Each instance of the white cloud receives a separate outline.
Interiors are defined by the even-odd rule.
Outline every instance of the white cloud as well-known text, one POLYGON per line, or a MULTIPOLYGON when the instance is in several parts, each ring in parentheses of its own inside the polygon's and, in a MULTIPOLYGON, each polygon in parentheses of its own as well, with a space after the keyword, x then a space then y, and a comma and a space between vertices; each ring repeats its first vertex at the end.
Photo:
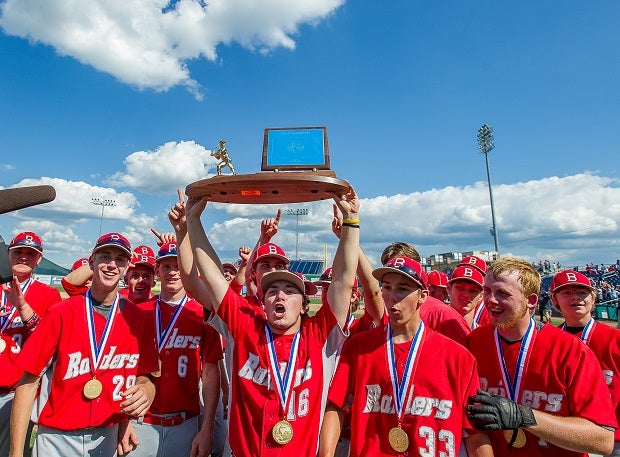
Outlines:
POLYGON ((210 156, 210 151, 193 141, 182 141, 180 142, 169 142, 159 147, 154 151, 138 151, 131 154, 124 160, 125 171, 116 173, 108 178, 105 182, 110 185, 131 187, 142 192, 161 195, 168 194, 175 194, 178 188, 184 189, 188 182, 192 182, 209 177, 209 170, 214 170, 217 163, 216 159, 210 156))
MULTIPOLYGON (((493 186, 501 254, 518 256, 530 260, 549 259, 570 266, 594 262, 612 263, 620 256, 620 241, 617 234, 620 221, 620 180, 587 173, 564 177, 553 177, 512 184, 493 186)), ((493 238, 489 235, 490 217, 488 189, 483 182, 464 187, 450 187, 406 194, 363 199, 361 209, 361 244, 375 266, 383 248, 394 240, 411 242, 423 256, 449 252, 493 249, 493 238)), ((18 223, 11 231, 11 236, 22 230, 42 231, 46 252, 67 257, 61 264, 68 265, 91 249, 95 240, 85 238, 81 233, 86 220, 99 221, 100 209, 91 204, 90 197, 114 199, 118 205, 105 208, 105 227, 125 233, 134 244, 155 244, 149 229, 159 220, 160 230, 169 230, 161 215, 138 212, 140 204, 134 194, 83 183, 50 178, 23 180, 18 186, 49 184, 55 187, 58 196, 53 202, 12 213, 4 221, 17 217, 18 223)), ((299 217, 299 253, 302 258, 322 259, 325 248, 329 262, 338 242, 331 231, 332 204, 329 200, 287 205, 235 205, 209 204, 203 217, 203 223, 219 255, 225 260, 235 260, 240 245, 254 246, 259 235, 261 219, 274 217, 278 208, 309 208, 309 215, 299 217)), ((297 218, 283 214, 278 233, 272 241, 281 245, 292 258, 295 253, 297 218)), ((183 150, 177 143, 171 143, 150 154, 163 154, 162 149, 183 150)), ((186 173, 182 176, 167 176, 168 180, 186 182, 192 180, 186 173)), ((179 183, 167 183, 167 198, 174 194, 179 183)), ((181 163, 176 154, 164 163, 181 163)), ((164 179, 147 174, 147 180, 159 181, 164 179)), ((170 203, 161 201, 161 208, 170 203)), ((194 145, 188 148, 195 151, 198 147, 194 145)))
POLYGON ((186 64, 188 60, 204 57, 216 61, 218 45, 236 42, 250 50, 256 50, 264 53, 279 47, 294 49, 295 43, 292 37, 301 24, 315 24, 338 8, 345 0, 308 0, 292 2, 288 0, 264 0, 260 2, 244 0, 182 0, 178 1, 158 0, 50 0, 43 2, 35 0, 6 0, 1 7, 0 25, 6 33, 50 45, 60 54, 70 56, 85 64, 112 75, 121 81, 142 89, 147 88, 164 91, 178 85, 184 86, 198 98, 202 97, 199 85, 191 76, 186 64))

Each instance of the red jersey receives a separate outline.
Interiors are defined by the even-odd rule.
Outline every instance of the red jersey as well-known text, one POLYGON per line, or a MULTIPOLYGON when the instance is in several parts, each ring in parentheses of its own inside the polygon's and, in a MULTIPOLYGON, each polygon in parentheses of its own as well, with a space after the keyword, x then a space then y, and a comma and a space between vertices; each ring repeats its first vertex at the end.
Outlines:
MULTIPOLYGON (((468 397, 475 394, 479 385, 475 359, 463 346, 436 332, 427 326, 423 334, 410 385, 403 402, 404 410, 401 426, 409 438, 409 446, 406 453, 399 453, 392 449, 388 441, 389 431, 398 425, 398 417, 396 411, 386 349, 387 326, 358 334, 345 342, 338 367, 329 391, 328 399, 338 407, 347 410, 350 406, 351 420, 351 456, 441 455, 458 455, 463 430, 474 431, 465 412, 468 397)), ((402 378, 411 342, 394 345, 395 363, 400 382, 402 378)))
POLYGON ((473 320, 471 327, 472 330, 484 325, 490 324, 490 320, 488 311, 485 306, 483 300, 474 311, 473 320))
MULTIPOLYGON (((264 312, 229 288, 214 318, 210 322, 226 337, 228 346, 234 341, 232 369, 230 373, 231 395, 229 418, 229 441, 234 455, 238 457, 247 456, 271 456, 316 455, 318 444, 318 437, 327 394, 326 387, 332 375, 336 352, 343 340, 344 336, 330 307, 322 306, 314 317, 303 317, 299 335, 299 344, 296 363, 292 374, 293 378, 291 395, 288 409, 285 414, 282 410, 278 395, 274 389, 274 381, 270 369, 270 363, 265 326, 267 321, 264 312), (291 424, 294 430, 292 440, 284 445, 277 444, 272 437, 272 428, 284 418, 291 424)), ((274 346, 279 367, 281 373, 285 372, 294 335, 274 335, 274 346)))
MULTIPOLYGON (((585 336, 585 342, 595 354, 601 366, 604 377, 611 394, 612 404, 615 410, 616 418, 620 425, 620 331, 607 325, 592 321, 592 328, 588 335, 585 336)), ((620 427, 615 432, 614 441, 620 441, 620 427)), ((584 334, 576 334, 577 337, 584 338, 584 334)))
MULTIPOLYGON (((69 282, 63 277, 61 280, 61 284, 66 293, 70 296, 78 295, 82 295, 86 293, 89 287, 82 285, 76 285, 69 282)), ((126 293, 124 296, 126 297, 126 293)))
MULTIPOLYGON (((609 392, 594 353, 577 339, 546 323, 535 332, 529 347, 525 370, 521 383, 520 395, 516 402, 553 415, 582 417, 602 426, 617 428, 609 392)), ((494 333, 495 327, 490 324, 473 330, 470 336, 470 349, 478 361, 481 388, 490 393, 508 397, 497 353, 494 333)), ((488 432, 496 456, 508 456, 517 454, 532 457, 578 456, 586 454, 569 451, 548 443, 524 429, 527 441, 523 448, 508 450, 506 441, 502 432, 488 432)), ((504 358, 510 378, 514 378, 516 363, 521 344, 519 342, 512 344, 500 343, 504 352, 504 358)))
MULTIPOLYGON (((7 345, 6 349, 0 353, 0 391, 13 391, 22 375, 23 371, 15 365, 15 358, 30 335, 33 331, 23 324, 19 313, 8 300, 7 294, 0 290, 0 298, 2 305, 10 314, 0 319, 0 334, 7 345)), ((23 291, 25 300, 38 316, 42 317, 50 306, 61 301, 60 293, 54 288, 31 278, 23 291)))
MULTIPOLYGON (((94 377, 91 371, 91 350, 85 296, 77 295, 51 307, 19 355, 17 361, 19 367, 29 373, 42 376, 40 393, 33 409, 33 421, 45 426, 62 430, 76 430, 87 427, 109 426, 127 419, 126 415, 121 413, 119 405, 123 400, 119 393, 135 384, 137 376, 149 374, 158 368, 152 317, 134 306, 125 306, 126 302, 121 298, 106 344, 102 349, 99 365, 95 373, 103 388, 101 394, 93 400, 87 399, 83 393, 84 385, 94 377)), ((100 342, 107 320, 94 310, 93 316, 96 338, 100 342)))
POLYGON ((452 307, 433 297, 429 296, 420 307, 419 312, 420 317, 427 326, 466 347, 468 343, 467 339, 471 330, 467 321, 452 307))
POLYGON ((156 387, 156 395, 148 413, 163 414, 179 412, 185 412, 188 418, 200 414, 199 393, 199 382, 201 375, 201 356, 208 363, 216 363, 223 358, 219 334, 210 326, 204 322, 204 309, 199 303, 191 299, 187 300, 176 316, 176 320, 172 322, 175 311, 182 305, 172 305, 154 298, 136 306, 150 314, 154 326, 153 331, 157 335, 156 307, 159 306, 161 314, 161 327, 162 347, 158 354, 161 362, 161 376, 151 378, 156 387), (168 330, 167 339, 163 339, 166 328, 168 330))

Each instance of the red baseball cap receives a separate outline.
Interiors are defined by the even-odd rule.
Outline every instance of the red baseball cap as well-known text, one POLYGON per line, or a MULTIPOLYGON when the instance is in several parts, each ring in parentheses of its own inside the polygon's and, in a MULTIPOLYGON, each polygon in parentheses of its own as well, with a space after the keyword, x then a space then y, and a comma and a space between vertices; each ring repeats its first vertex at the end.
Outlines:
POLYGON ((448 278, 447 274, 441 271, 437 270, 433 270, 428 273, 428 285, 439 287, 447 288, 448 284, 448 278))
POLYGON ((301 293, 305 294, 305 284, 302 278, 296 274, 287 270, 277 270, 275 271, 271 271, 262 276, 261 281, 261 288, 264 293, 269 287, 273 283, 280 280, 286 281, 293 284, 294 286, 298 288, 301 293))
POLYGON ((474 267, 484 275, 485 275, 488 269, 488 266, 485 260, 479 257, 471 255, 473 256, 468 256, 462 259, 457 266, 465 265, 474 267))
POLYGON ((177 257, 177 245, 176 241, 174 242, 169 242, 162 245, 159 250, 156 258, 156 262, 158 262, 165 258, 173 257, 177 257))
POLYGON ((255 252, 255 256, 252 265, 255 266, 258 261, 264 258, 273 257, 277 258, 283 261, 287 266, 289 263, 289 259, 287 258, 283 249, 277 245, 272 243, 267 243, 260 246, 255 252))
POLYGON ((108 246, 120 248, 131 258, 132 253, 130 244, 127 238, 119 233, 114 232, 106 234, 99 237, 93 250, 93 254, 99 250, 103 248, 108 246))
POLYGON ((149 267, 155 269, 155 255, 153 249, 148 246, 144 245, 138 245, 132 252, 132 257, 131 262, 134 266, 141 265, 149 267))
MULTIPOLYGON (((331 284, 332 278, 332 267, 328 267, 321 275, 318 280, 314 281, 313 280, 313 284, 320 286, 328 286, 331 284)), ((358 287, 358 280, 357 275, 354 279, 353 289, 357 289, 358 287)))
POLYGON ((391 273, 398 273, 404 275, 418 284, 422 289, 426 289, 428 280, 426 273, 424 272, 420 263, 408 257, 402 257, 398 256, 390 260, 380 268, 373 270, 372 274, 377 280, 381 281, 386 274, 391 273))
POLYGON ((571 285, 582 286, 587 288, 591 290, 594 290, 588 277, 583 274, 573 270, 564 270, 554 275, 553 279, 550 286, 550 291, 553 292, 563 287, 571 285))
POLYGON ((87 258, 83 258, 76 260, 73 264, 70 271, 73 271, 85 265, 89 265, 89 259, 87 258))
POLYGON ((484 280, 484 276, 482 272, 477 268, 472 265, 471 266, 465 265, 459 265, 453 270, 449 283, 451 284, 458 280, 464 280, 472 282, 476 284, 481 288, 483 288, 484 280))
POLYGON ((14 237, 10 243, 8 249, 23 247, 30 248, 42 254, 43 254, 43 246, 41 238, 37 234, 33 232, 21 232, 14 237))
POLYGON ((305 295, 313 295, 317 294, 318 290, 317 286, 311 281, 309 281, 303 273, 298 272, 294 272, 295 276, 296 275, 302 279, 304 283, 305 295))

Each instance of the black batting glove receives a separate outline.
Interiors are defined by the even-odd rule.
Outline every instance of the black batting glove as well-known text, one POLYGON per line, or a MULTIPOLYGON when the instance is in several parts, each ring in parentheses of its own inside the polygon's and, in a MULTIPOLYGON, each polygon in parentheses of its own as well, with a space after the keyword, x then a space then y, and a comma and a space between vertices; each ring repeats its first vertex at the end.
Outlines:
POLYGON ((532 409, 526 406, 517 404, 513 401, 504 397, 488 393, 478 389, 478 394, 469 398, 466 409, 468 417, 474 424, 476 428, 483 430, 515 430, 519 428, 537 425, 532 409))

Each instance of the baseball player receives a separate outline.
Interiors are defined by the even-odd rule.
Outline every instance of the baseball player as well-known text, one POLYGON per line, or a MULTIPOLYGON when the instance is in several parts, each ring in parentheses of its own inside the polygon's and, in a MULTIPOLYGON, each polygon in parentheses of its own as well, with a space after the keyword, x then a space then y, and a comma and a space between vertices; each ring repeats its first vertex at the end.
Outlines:
POLYGON ((447 274, 439 270, 433 270, 428 273, 428 280, 429 296, 433 297, 445 303, 449 303, 448 289, 447 291, 449 277, 448 279, 447 274))
POLYGON ((120 294, 128 299, 131 303, 138 304, 149 300, 153 297, 152 290, 156 283, 155 272, 155 255, 153 249, 145 245, 139 245, 132 252, 132 260, 125 274, 125 283, 127 287, 120 290, 120 294))
POLYGON ((34 447, 34 456, 79 455, 91 455, 112 456, 124 449, 119 446, 119 423, 127 424, 127 415, 143 415, 152 402, 155 388, 146 375, 158 369, 153 329, 147 317, 134 306, 126 306, 127 302, 118 295, 118 284, 130 260, 131 248, 127 239, 119 233, 108 233, 98 239, 90 258, 90 266, 93 272, 92 286, 85 295, 76 295, 51 307, 23 348, 17 359, 17 364, 24 372, 17 388, 11 418, 11 457, 21 457, 30 414, 39 427, 34 447))
POLYGON ((219 400, 220 376, 218 363, 223 357, 219 336, 213 328, 204 322, 204 310, 199 303, 188 297, 182 283, 177 258, 177 242, 168 242, 159 249, 156 261, 157 275, 161 282, 161 293, 152 299, 138 304, 139 308, 152 315, 158 344, 159 368, 151 374, 157 393, 149 411, 142 417, 131 421, 139 445, 129 454, 137 457, 156 456, 208 456, 212 448, 215 409, 219 400), (202 376, 204 419, 200 424, 199 382, 202 376))
POLYGON ((488 315, 482 302, 484 275, 476 268, 466 265, 459 265, 453 271, 449 281, 448 289, 450 300, 450 305, 461 314, 468 323, 473 330, 481 325, 488 323, 488 315))
MULTIPOLYGON (((426 326, 420 316, 420 308, 428 296, 426 277, 419 262, 407 257, 395 257, 382 267, 373 271, 373 276, 382 283, 382 294, 389 318, 388 324, 356 335, 345 342, 338 367, 329 391, 329 403, 326 414, 338 414, 341 419, 346 409, 351 409, 351 455, 387 456, 398 455, 457 455, 463 437, 469 455, 492 456, 492 451, 486 435, 475 430, 464 413, 468 395, 473 395, 479 387, 475 359, 464 347, 426 326)), ((334 447, 321 441, 321 449, 334 447)), ((333 454, 321 452, 321 456, 333 454)))
POLYGON ((89 265, 89 259, 86 257, 78 259, 74 262, 69 273, 61 279, 61 284, 66 293, 70 296, 84 294, 92 284, 92 272, 89 265))
POLYGON ((481 391, 470 399, 467 409, 470 417, 477 427, 488 430, 495 456, 579 456, 586 452, 609 455, 613 448, 613 431, 617 426, 609 392, 594 353, 579 340, 553 326, 535 321, 532 317, 537 302, 541 281, 539 273, 527 261, 505 256, 491 265, 484 279, 484 302, 489 314, 491 324, 477 328, 470 334, 470 349, 478 361, 481 391))
POLYGON ((488 269, 488 266, 485 260, 477 256, 472 255, 465 257, 459 262, 457 266, 467 266, 475 268, 483 275, 485 275, 488 269))
POLYGON ((278 210, 275 218, 266 218, 261 221, 261 225, 259 238, 250 256, 246 270, 246 296, 250 302, 260 307, 262 296, 262 291, 260 287, 260 283, 262 275, 270 271, 287 269, 290 261, 281 247, 271 242, 271 239, 277 234, 279 223, 281 216, 281 209, 278 210))
POLYGON ((8 456, 9 448, 9 431, 10 413, 14 396, 15 389, 23 371, 16 364, 16 357, 21 348, 37 326, 40 319, 51 305, 61 300, 59 292, 55 289, 36 280, 33 275, 33 271, 39 264, 43 255, 43 244, 40 237, 32 232, 22 232, 15 236, 8 246, 8 258, 13 274, 13 278, 9 285, 2 285, 0 292, 0 456, 8 456))
MULTIPOLYGON (((616 420, 620 421, 620 331, 609 326, 595 321, 591 315, 595 305, 596 293, 587 276, 572 270, 565 270, 555 274, 550 287, 552 304, 564 315, 565 322, 560 325, 561 329, 578 337, 594 352, 601 366, 605 380, 611 394, 612 404, 615 409, 616 420)), ((611 455, 615 457, 620 456, 620 429, 616 429, 614 437, 614 450, 611 455)))
MULTIPOLYGON (((465 347, 467 346, 467 338, 471 330, 467 322, 458 312, 449 306, 437 299, 429 296, 420 308, 420 317, 427 326, 452 339, 465 347)), ((415 248, 409 244, 404 242, 394 242, 383 250, 381 257, 382 264, 385 264, 395 257, 408 257, 420 263, 420 258, 419 254, 415 248)), ((366 283, 379 283, 372 275, 364 274, 366 283)), ((427 275, 422 271, 426 285, 427 279, 427 275)))
POLYGON ((334 197, 344 216, 342 234, 333 264, 333 277, 328 299, 330 306, 320 308, 315 316, 309 317, 304 313, 304 304, 308 300, 304 293, 305 286, 301 278, 286 270, 271 271, 262 276, 261 281, 263 312, 231 290, 222 275, 219 261, 201 225, 200 216, 208 200, 189 199, 187 206, 187 225, 195 260, 210 296, 209 302, 202 304, 215 311, 218 330, 235 343, 231 376, 232 394, 229 417, 229 440, 234 456, 279 455, 315 455, 318 445, 318 436, 324 404, 323 399, 324 387, 331 377, 336 351, 346 336, 342 331, 348 316, 349 301, 358 259, 359 239, 358 199, 352 187, 346 195, 334 197))

